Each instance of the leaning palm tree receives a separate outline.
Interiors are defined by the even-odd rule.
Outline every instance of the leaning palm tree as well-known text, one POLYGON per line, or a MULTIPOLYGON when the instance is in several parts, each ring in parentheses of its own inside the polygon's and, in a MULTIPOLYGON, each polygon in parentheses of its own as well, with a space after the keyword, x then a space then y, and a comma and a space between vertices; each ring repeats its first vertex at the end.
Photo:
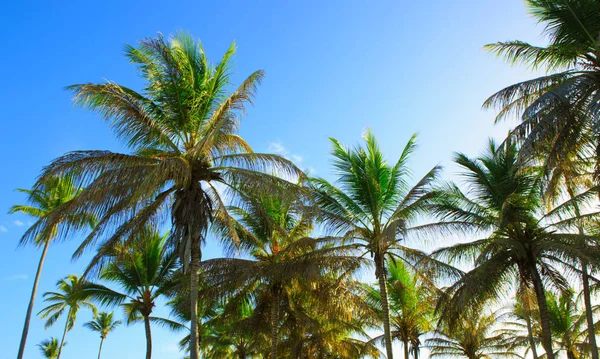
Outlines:
MULTIPOLYGON (((169 245, 178 248, 185 270, 190 271, 191 317, 196 318, 201 249, 211 223, 222 222, 220 237, 237 239, 225 202, 243 186, 247 190, 270 192, 275 183, 293 190, 294 184, 271 175, 274 170, 290 178, 304 175, 291 161, 276 155, 253 153, 249 145, 237 134, 239 117, 244 111, 245 104, 250 103, 263 76, 263 71, 253 72, 233 93, 228 91, 235 44, 231 45, 219 63, 213 66, 209 62, 201 46, 187 34, 179 33, 167 40, 162 35, 142 41, 138 47, 126 46, 126 57, 136 65, 145 82, 142 93, 112 82, 97 84, 90 83, 71 86, 77 104, 97 112, 107 120, 120 138, 132 148, 132 153, 124 154, 107 151, 76 151, 59 158, 46 167, 39 181, 43 184, 49 176, 57 174, 75 174, 86 189, 76 202, 63 210, 70 213, 93 212, 99 219, 98 228, 85 239, 75 254, 80 255, 110 229, 111 236, 103 237, 103 251, 109 251, 111 243, 127 238, 151 222, 159 222, 170 211, 172 226, 169 245)), ((198 359, 197 323, 191 322, 190 358, 198 359)), ((29 233, 30 237, 44 231, 35 226, 29 233)))
POLYGON ((271 341, 270 359, 278 358, 281 325, 285 312, 295 305, 290 296, 291 289, 297 281, 303 281, 315 286, 327 275, 331 273, 345 274, 357 269, 363 261, 349 254, 344 246, 332 246, 330 239, 316 239, 308 237, 312 231, 314 217, 310 207, 307 208, 301 199, 289 199, 275 195, 261 197, 245 196, 239 206, 230 209, 239 219, 234 225, 240 240, 239 247, 248 254, 250 258, 222 258, 209 260, 204 263, 205 275, 208 286, 214 293, 228 294, 231 302, 242 301, 249 297, 256 298, 258 310, 254 311, 256 316, 268 313, 271 341))
POLYGON ((55 359, 58 357, 59 347, 59 342, 57 338, 51 338, 41 342, 38 346, 44 358, 49 359, 55 359))
MULTIPOLYGON (((104 305, 122 305, 125 310, 128 325, 134 323, 143 321, 145 327, 146 341, 146 358, 150 359, 152 355, 151 317, 157 298, 162 297, 168 297, 180 283, 176 270, 178 265, 176 255, 165 247, 166 235, 162 236, 154 230, 148 228, 136 235, 135 240, 120 248, 115 248, 107 266, 101 271, 100 279, 119 285, 123 291, 114 290, 99 284, 89 284, 86 289, 86 295, 104 305)), ((165 323, 169 321, 162 318, 161 323, 165 323)))
POLYGON ((388 292, 386 281, 386 261, 391 258, 402 260, 412 264, 416 258, 424 258, 423 254, 402 244, 417 216, 424 211, 431 196, 430 187, 440 169, 437 165, 431 170, 412 188, 408 184, 409 171, 407 161, 415 149, 415 135, 409 140, 396 164, 390 165, 385 161, 373 134, 369 131, 365 134, 366 148, 359 147, 352 149, 345 148, 336 139, 331 139, 333 146, 334 165, 337 171, 340 188, 322 179, 312 179, 315 190, 315 196, 323 214, 327 229, 341 236, 343 240, 354 244, 365 254, 370 254, 375 263, 375 275, 378 280, 380 293, 382 300, 382 314, 385 346, 388 359, 393 359, 388 292))
POLYGON ((511 343, 505 333, 498 329, 498 313, 485 314, 478 311, 471 310, 464 313, 460 319, 451 324, 447 322, 441 322, 434 333, 434 337, 426 340, 426 347, 430 349, 430 358, 445 357, 465 357, 469 359, 487 359, 493 357, 504 357, 521 358, 519 355, 511 351, 511 343))
MULTIPOLYGON (((545 69, 549 74, 512 85, 498 92, 485 101, 484 107, 496 107, 500 109, 497 122, 511 115, 522 116, 522 123, 511 134, 526 141, 526 147, 536 147, 537 143, 544 142, 557 129, 564 134, 585 133, 598 126, 600 117, 600 82, 598 78, 600 74, 600 60, 597 56, 600 46, 597 40, 600 34, 600 5, 597 1, 579 0, 527 0, 530 12, 545 28, 544 32, 550 43, 546 46, 537 46, 521 41, 500 42, 487 45, 485 48, 513 63, 525 63, 532 67, 545 69), (583 116, 573 117, 568 114, 573 110, 581 112, 583 116)), ((596 352, 592 359, 599 359, 596 352)), ((596 135, 593 143, 598 144, 596 135)))
POLYGON ((98 355, 98 359, 100 359, 102 350, 103 343, 109 333, 113 331, 122 323, 120 320, 113 320, 113 312, 108 313, 106 312, 100 312, 97 318, 84 324, 85 327, 100 334, 100 338, 101 338, 98 355))
MULTIPOLYGON (((465 193, 455 184, 448 184, 440 189, 432 211, 442 219, 441 227, 446 223, 449 228, 483 236, 477 240, 452 246, 435 251, 432 256, 450 261, 472 261, 475 257, 475 267, 447 290, 450 298, 439 303, 438 307, 443 316, 457 317, 461 308, 480 307, 489 301, 499 298, 502 294, 502 289, 526 283, 531 284, 536 296, 542 328, 542 342, 547 358, 553 359, 551 326, 546 300, 547 284, 566 290, 569 284, 561 274, 563 266, 579 262, 582 258, 590 263, 596 263, 595 255, 596 249, 589 246, 581 246, 582 242, 595 242, 594 236, 570 233, 582 220, 573 210, 574 202, 582 205, 596 198, 596 190, 589 190, 549 209, 544 205, 540 171, 529 167, 523 168, 518 165, 518 150, 515 144, 509 141, 499 148, 490 140, 488 152, 475 160, 463 154, 456 154, 455 162, 463 168, 469 192, 465 193)), ((588 213, 589 218, 599 217, 599 212, 588 213)))
POLYGON ((77 313, 81 307, 85 307, 91 310, 96 318, 97 309, 88 299, 85 289, 88 283, 75 275, 70 275, 63 279, 57 281, 58 292, 48 292, 44 293, 44 301, 50 304, 39 312, 40 317, 46 320, 45 327, 49 328, 64 314, 66 314, 65 324, 63 333, 56 359, 60 358, 67 334, 74 326, 77 318, 77 313))
MULTIPOLYGON (((42 222, 56 210, 66 205, 79 194, 80 189, 74 185, 73 177, 54 177, 49 179, 46 183, 31 190, 23 189, 19 189, 19 191, 27 194, 30 205, 15 205, 10 209, 9 213, 23 213, 36 218, 38 222, 42 222)), ((46 235, 33 238, 33 243, 37 246, 43 247, 36 274, 26 314, 25 321, 21 338, 17 359, 23 358, 29 327, 44 262, 51 242, 57 238, 58 234, 56 226, 45 229, 46 235)), ((92 217, 85 214, 78 216, 64 216, 55 220, 58 222, 63 222, 67 221, 75 226, 83 224, 93 225, 93 221, 92 217)), ((29 242, 25 237, 20 244, 25 244, 29 242)))

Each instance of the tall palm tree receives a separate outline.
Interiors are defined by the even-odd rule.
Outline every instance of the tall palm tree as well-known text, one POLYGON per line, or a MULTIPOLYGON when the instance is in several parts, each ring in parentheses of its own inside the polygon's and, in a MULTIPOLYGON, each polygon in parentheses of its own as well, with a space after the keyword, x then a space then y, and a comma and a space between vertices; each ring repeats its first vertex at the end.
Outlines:
POLYGON ((268 320, 270 325, 271 341, 270 359, 277 359, 281 325, 285 311, 294 304, 290 297, 291 287, 300 280, 316 286, 325 274, 351 272, 359 267, 361 260, 346 254, 347 249, 342 246, 331 246, 330 239, 316 239, 308 237, 313 228, 313 215, 310 207, 307 208, 301 199, 288 199, 275 195, 258 197, 245 196, 239 206, 230 209, 239 219, 234 225, 238 235, 240 249, 248 254, 250 258, 224 258, 207 260, 204 264, 207 286, 217 293, 228 294, 235 300, 244 300, 249 297, 257 298, 257 309, 254 315, 262 315, 265 310, 269 311, 268 320))
POLYGON ((84 324, 85 327, 100 334, 100 338, 101 338, 98 355, 98 359, 100 359, 102 350, 103 343, 109 333, 113 331, 122 323, 120 320, 113 320, 113 312, 108 313, 106 312, 100 312, 95 319, 84 324))
POLYGON ((44 358, 49 359, 55 359, 58 357, 59 347, 59 342, 57 338, 51 338, 41 342, 38 346, 44 358))
MULTIPOLYGON (((15 205, 10 209, 9 213, 23 213, 38 219, 37 223, 43 223, 45 219, 57 209, 66 205, 79 194, 80 189, 74 185, 73 177, 52 177, 42 185, 30 190, 24 189, 17 190, 27 194, 30 205, 15 205)), ((51 242, 56 239, 59 233, 57 226, 50 226, 50 228, 45 228, 46 235, 34 237, 32 242, 37 246, 43 247, 36 274, 25 318, 17 359, 23 358, 29 327, 44 262, 51 242)), ((93 225, 93 219, 85 213, 79 216, 64 216, 57 219, 57 223, 68 221, 75 226, 87 223, 89 225, 93 225)), ((29 242, 24 237, 20 244, 25 244, 29 242)))
MULTIPOLYGON (((423 281, 419 281, 418 277, 411 273, 402 262, 390 262, 387 267, 388 271, 387 284, 389 289, 391 332, 392 340, 400 340, 403 345, 405 359, 409 359, 411 353, 414 359, 419 359, 422 336, 433 330, 433 311, 437 297, 436 290, 423 281)), ((366 299, 376 312, 381 313, 381 297, 378 290, 370 286, 366 286, 366 299)), ((381 336, 373 340, 382 340, 381 336)))
POLYGON ((57 283, 58 292, 48 292, 44 293, 44 301, 50 304, 39 312, 40 317, 46 320, 45 327, 49 328, 64 314, 66 314, 65 324, 63 333, 56 359, 60 358, 65 342, 67 332, 71 330, 74 326, 77 318, 77 313, 81 307, 85 307, 91 310, 96 318, 97 308, 90 302, 85 290, 87 282, 76 275, 70 275, 63 279, 59 280, 57 283))
MULTIPOLYGON (((600 74, 599 44, 597 39, 600 34, 600 3, 592 0, 526 0, 532 16, 545 26, 544 32, 550 43, 546 46, 537 46, 521 41, 500 42, 487 45, 487 49, 513 63, 524 63, 534 68, 542 68, 549 72, 546 75, 509 86, 493 95, 484 103, 484 107, 496 107, 500 109, 497 122, 513 114, 522 116, 522 123, 513 131, 513 135, 524 140, 528 147, 534 147, 540 142, 544 142, 557 129, 564 134, 571 133, 585 133, 598 126, 600 117, 600 83, 598 79, 600 74), (574 109, 585 116, 573 117, 568 114, 574 109)), ((593 140, 598 145, 597 134, 593 140)), ((599 359, 596 352, 592 359, 599 359)))
POLYGON ((424 211, 431 196, 430 187, 440 169, 437 165, 431 170, 412 188, 408 184, 409 171, 407 161, 415 149, 415 135, 410 139, 397 162, 393 166, 386 162, 372 132, 365 133, 366 148, 357 147, 353 149, 344 148, 336 139, 331 139, 333 146, 334 166, 337 172, 339 188, 323 179, 312 179, 315 190, 315 196, 321 209, 328 229, 339 235, 346 241, 354 244, 365 254, 370 254, 375 264, 375 275, 378 280, 380 293, 382 300, 382 314, 385 346, 388 359, 393 359, 388 292, 386 281, 386 260, 392 258, 414 263, 415 258, 426 257, 421 253, 402 244, 402 240, 412 230, 410 226, 417 216, 424 211))
MULTIPOLYGON (((180 283, 180 277, 176 272, 178 265, 176 255, 165 246, 167 235, 161 236, 157 231, 147 228, 142 232, 137 234, 135 240, 120 248, 115 248, 112 254, 112 258, 100 274, 101 279, 121 286, 121 291, 111 289, 99 284, 89 284, 85 290, 88 296, 104 305, 122 305, 125 310, 128 325, 136 322, 143 321, 145 327, 146 341, 146 358, 150 359, 152 355, 151 317, 157 298, 170 296, 180 283)), ((160 323, 168 320, 164 319, 160 323)))
MULTIPOLYGON (((463 175, 470 190, 464 194, 456 184, 448 184, 439 190, 436 202, 432 207, 433 213, 437 215, 453 229, 458 229, 470 234, 475 233, 483 237, 472 242, 462 243, 435 251, 434 257, 454 261, 469 261, 475 258, 475 267, 447 290, 451 296, 449 300, 441 301, 439 306, 443 314, 456 317, 457 309, 481 306, 489 300, 498 298, 503 288, 530 282, 537 298, 542 330, 542 344, 549 359, 553 358, 551 329, 548 309, 546 305, 546 282, 564 290, 568 282, 560 275, 562 266, 577 262, 582 258, 595 264, 594 249, 579 245, 584 241, 594 241, 592 236, 569 233, 581 220, 573 211, 573 203, 584 203, 594 198, 598 194, 592 189, 549 209, 544 204, 540 172, 532 168, 521 168, 518 164, 518 149, 511 140, 499 148, 491 140, 487 153, 476 159, 472 159, 463 154, 456 154, 455 162, 464 169, 463 175)), ((590 218, 598 217, 599 213, 589 213, 590 218)))
MULTIPOLYGON (((244 111, 245 104, 250 103, 263 76, 263 71, 254 72, 229 94, 231 66, 236 44, 231 45, 219 63, 211 66, 201 46, 185 33, 179 33, 167 40, 162 35, 142 41, 138 47, 126 46, 126 57, 136 65, 146 84, 141 93, 111 82, 100 84, 78 84, 68 88, 74 92, 76 103, 97 112, 107 120, 115 131, 132 149, 132 154, 123 154, 106 151, 78 151, 69 153, 55 160, 46 168, 40 179, 41 184, 51 175, 67 173, 76 175, 87 187, 77 201, 63 210, 70 213, 93 212, 100 220, 97 229, 83 241, 75 256, 79 255, 109 229, 117 229, 104 240, 103 248, 108 251, 111 243, 128 237, 151 222, 159 222, 165 212, 170 212, 172 227, 169 245, 178 248, 185 269, 190 271, 191 317, 196 319, 201 249, 211 223, 218 221, 225 223, 219 236, 236 239, 226 207, 224 193, 234 195, 240 187, 268 193, 276 183, 291 190, 296 186, 272 175, 273 171, 282 172, 287 178, 302 176, 302 172, 288 160, 276 155, 254 153, 246 142, 237 134, 239 117, 244 111)), ((190 358, 198 359, 197 321, 193 320, 191 325, 190 358)), ((28 235, 36 235, 41 229, 35 228, 28 235)))
POLYGON ((459 320, 454 321, 451 325, 447 322, 441 322, 435 332, 434 337, 426 340, 426 345, 430 350, 430 358, 445 357, 465 357, 469 359, 486 359, 492 357, 505 357, 520 358, 520 356, 511 351, 511 344, 506 335, 501 331, 497 330, 498 326, 498 313, 484 314, 476 310, 470 310, 463 313, 459 320))

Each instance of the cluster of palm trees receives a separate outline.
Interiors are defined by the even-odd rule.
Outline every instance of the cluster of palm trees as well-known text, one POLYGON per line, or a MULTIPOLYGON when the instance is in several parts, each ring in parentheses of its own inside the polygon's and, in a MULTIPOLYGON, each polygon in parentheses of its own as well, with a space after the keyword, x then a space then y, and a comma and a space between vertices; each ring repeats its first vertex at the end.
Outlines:
POLYGON ((96 307, 123 308, 126 324, 145 323, 146 359, 152 358, 152 326, 161 325, 182 333, 181 347, 191 358, 350 358, 394 356, 392 343, 400 342, 406 359, 418 357, 424 347, 434 356, 450 356, 474 359, 506 356, 554 359, 558 356, 598 358, 594 295, 600 284, 595 275, 600 268, 598 203, 600 102, 600 3, 596 0, 526 0, 532 13, 544 26, 550 45, 541 48, 517 40, 489 45, 487 49, 510 60, 548 69, 548 75, 513 85, 493 95, 483 106, 499 108, 498 121, 515 114, 522 121, 501 144, 490 139, 486 151, 476 159, 460 153, 454 155, 464 183, 443 182, 437 166, 412 183, 408 162, 417 145, 415 136, 411 137, 396 162, 387 162, 370 130, 365 133, 363 146, 347 147, 331 138, 335 182, 309 177, 291 161, 275 154, 257 153, 237 133, 239 121, 263 76, 262 70, 252 74, 233 92, 228 91, 234 43, 216 65, 208 62, 200 44, 183 32, 166 39, 161 35, 125 49, 146 83, 141 93, 115 83, 70 85, 76 103, 100 114, 131 149, 126 154, 94 150, 68 152, 45 167, 32 190, 26 190, 31 204, 10 209, 38 218, 20 240, 43 248, 26 318, 18 359, 22 359, 42 268, 50 244, 57 239, 78 238, 80 245, 72 257, 76 258, 93 249, 93 257, 82 276, 71 275, 57 283, 58 291, 43 294, 48 306, 39 313, 49 327, 65 316, 62 340, 50 339, 39 344, 46 358, 59 358, 80 307, 90 308, 95 320, 84 325, 100 334, 99 358, 106 335, 120 324, 110 312, 97 313, 96 307), (427 253, 409 244, 461 234, 465 240, 427 253), (202 260, 202 248, 209 235, 222 243, 226 257, 202 260), (172 311, 169 319, 151 315, 160 297, 172 311))

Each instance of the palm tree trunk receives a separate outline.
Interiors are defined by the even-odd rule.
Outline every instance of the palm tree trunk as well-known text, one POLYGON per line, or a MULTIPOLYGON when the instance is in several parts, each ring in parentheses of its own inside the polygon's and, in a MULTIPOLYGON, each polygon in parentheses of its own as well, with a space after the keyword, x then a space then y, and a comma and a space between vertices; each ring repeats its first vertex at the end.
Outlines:
POLYGON ((63 334, 56 359, 60 359, 61 353, 62 355, 62 350, 64 346, 67 332, 68 332, 69 320, 71 315, 70 310, 69 311, 65 325, 65 327, 63 333, 63 334))
POLYGON ((554 354, 552 346, 552 340, 549 315, 547 306, 546 297, 542 281, 538 272, 534 264, 531 269, 531 273, 535 292, 539 310, 540 314, 540 318, 542 330, 542 345, 546 353, 546 359, 554 359, 554 354))
POLYGON ((102 358, 101 357, 102 348, 104 339, 104 337, 101 337, 101 341, 100 343, 99 350, 98 359, 102 358))
POLYGON ((384 330, 384 338, 385 342, 387 359, 393 359, 393 355, 392 346, 390 325, 389 308, 389 304, 385 272, 384 264, 382 259, 378 259, 376 264, 378 273, 379 288, 382 302, 382 310, 384 330))
POLYGON ((152 355, 152 338, 150 322, 149 316, 144 316, 144 320, 146 337, 146 359, 151 359, 152 355))
POLYGON ((533 331, 531 321, 531 314, 530 309, 527 309, 526 318, 526 322, 528 334, 528 338, 530 346, 532 351, 533 359, 538 359, 537 350, 533 335, 533 331))
POLYGON ((191 263, 190 268, 191 272, 190 295, 190 308, 191 318, 190 341, 189 345, 190 347, 190 359, 199 359, 198 323, 198 303, 199 281, 199 275, 201 264, 201 250, 199 242, 193 241, 191 251, 191 263))
POLYGON ((17 359, 23 359, 24 351, 28 334, 30 322, 31 318, 38 287, 41 274, 44 263, 51 240, 47 240, 44 245, 43 251, 39 262, 35 278, 28 307, 27 309, 25 321, 21 338, 17 359))
POLYGON ((409 349, 408 339, 403 341, 404 351, 404 357, 405 359, 409 359, 410 354, 409 349))
POLYGON ((592 359, 598 359, 599 357, 598 349, 596 341, 594 323, 593 313, 593 309, 591 301, 591 297, 589 283, 589 275, 587 263, 584 261, 582 261, 582 273, 583 293, 585 306, 587 326, 588 336, 588 340, 590 347, 591 355, 592 359))
POLYGON ((274 298, 271 310, 271 355, 270 359, 277 359, 278 335, 279 311, 280 293, 279 288, 274 288, 274 298))

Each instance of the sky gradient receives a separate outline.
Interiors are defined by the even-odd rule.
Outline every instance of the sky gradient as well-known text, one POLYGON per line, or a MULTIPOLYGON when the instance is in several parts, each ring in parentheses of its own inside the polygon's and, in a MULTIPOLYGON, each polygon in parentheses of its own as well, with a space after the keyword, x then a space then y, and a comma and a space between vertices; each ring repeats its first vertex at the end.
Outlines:
MULTIPOLYGON (((4 35, 2 56, 3 84, 0 88, 3 174, 0 178, 0 277, 1 291, 0 359, 15 358, 23 320, 40 251, 32 247, 17 248, 18 240, 32 220, 26 216, 6 214, 11 205, 25 202, 25 197, 14 188, 30 188, 43 166, 69 150, 90 149, 126 151, 99 116, 73 106, 65 85, 110 80, 139 90, 143 83, 123 55, 123 46, 160 32, 167 35, 183 29, 201 40, 209 57, 216 63, 234 39, 238 46, 232 83, 238 84, 254 70, 264 69, 267 74, 254 103, 242 121, 241 134, 256 150, 283 153, 313 174, 332 180, 328 136, 350 145, 358 143, 364 130, 371 127, 388 159, 395 162, 409 137, 417 131, 420 146, 412 160, 415 179, 440 162, 445 166, 444 178, 455 178, 456 168, 449 164, 454 150, 476 156, 483 148, 489 136, 504 137, 510 124, 493 125, 494 112, 480 110, 484 99, 505 86, 532 76, 527 68, 511 67, 481 49, 486 43, 516 39, 542 44, 541 29, 527 14, 522 0, 488 1, 475 0, 445 1, 231 1, 26 1, 4 1, 0 6, 0 27, 4 35)), ((74 263, 69 259, 78 241, 53 244, 46 262, 34 313, 43 308, 41 294, 54 288, 56 281, 68 274, 81 272, 88 256, 74 263)), ((143 325, 119 328, 107 338, 102 351, 105 358, 142 358, 145 350, 143 325)), ((82 326, 92 315, 82 310, 74 330, 70 332, 62 359, 95 358, 100 338, 82 326)), ((169 359, 182 358, 176 347, 181 335, 154 328, 154 358, 169 359)), ((63 321, 46 331, 38 318, 33 318, 25 358, 41 358, 35 344, 51 336, 60 337, 63 321)), ((204 257, 221 256, 221 250, 215 242, 209 242, 204 257)), ((433 245, 444 245, 442 238, 433 245)))

